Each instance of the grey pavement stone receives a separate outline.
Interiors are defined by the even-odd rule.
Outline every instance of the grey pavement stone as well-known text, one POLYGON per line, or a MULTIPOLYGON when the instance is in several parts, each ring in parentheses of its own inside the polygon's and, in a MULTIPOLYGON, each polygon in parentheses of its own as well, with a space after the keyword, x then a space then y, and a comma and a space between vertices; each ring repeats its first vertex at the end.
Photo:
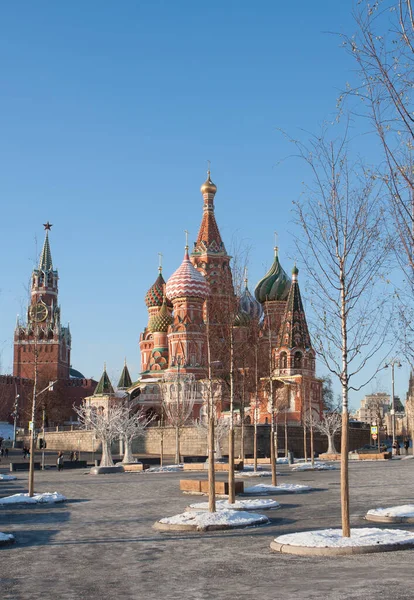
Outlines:
MULTIPOLYGON (((56 600, 89 599, 190 600, 313 599, 352 600, 374 598, 411 599, 414 593, 413 550, 380 554, 336 557, 301 557, 272 552, 269 544, 276 536, 300 530, 340 526, 339 471, 290 473, 284 465, 285 481, 312 485, 320 490, 304 495, 280 496, 282 508, 274 513, 266 512, 271 524, 256 528, 200 533, 185 532, 163 533, 154 531, 152 525, 160 518, 183 512, 189 499, 179 491, 179 480, 192 474, 174 473, 129 473, 94 477, 77 470, 57 472, 55 468, 35 474, 35 491, 57 491, 69 498, 67 503, 50 506, 9 506, 0 508, 0 531, 15 534, 16 544, 0 549, 0 595, 2 600, 56 600)), ((351 463, 351 526, 371 526, 363 519, 368 509, 412 502, 414 498, 414 464, 411 460, 382 463, 351 463)), ((27 473, 18 473, 16 481, 0 482, 0 497, 27 490, 27 473)), ((402 526, 386 524, 387 528, 402 526)))

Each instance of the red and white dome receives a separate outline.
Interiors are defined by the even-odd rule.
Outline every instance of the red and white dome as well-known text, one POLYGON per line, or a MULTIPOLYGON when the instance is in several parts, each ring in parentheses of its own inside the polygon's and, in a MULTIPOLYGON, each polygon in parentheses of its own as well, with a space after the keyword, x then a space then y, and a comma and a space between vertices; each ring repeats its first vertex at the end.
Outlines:
POLYGON ((168 299, 172 300, 183 297, 191 297, 206 298, 209 293, 209 287, 207 282, 203 275, 193 266, 189 259, 188 250, 186 249, 183 261, 179 268, 178 268, 168 280, 166 284, 166 294, 168 299))

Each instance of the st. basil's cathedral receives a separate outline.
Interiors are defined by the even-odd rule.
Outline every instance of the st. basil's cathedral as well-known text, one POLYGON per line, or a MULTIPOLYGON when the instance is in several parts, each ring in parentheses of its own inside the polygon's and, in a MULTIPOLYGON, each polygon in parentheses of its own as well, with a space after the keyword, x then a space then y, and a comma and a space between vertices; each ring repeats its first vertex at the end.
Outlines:
MULTIPOLYGON (((182 263, 166 282, 160 266, 158 276, 146 294, 145 301, 148 311, 148 323, 140 336, 141 376, 129 390, 131 398, 159 414, 162 401, 159 383, 165 374, 192 373, 198 381, 207 378, 207 320, 213 307, 220 307, 225 320, 232 307, 236 307, 232 325, 235 339, 247 344, 248 332, 255 323, 259 346, 271 349, 272 379, 288 389, 287 421, 292 424, 301 422, 304 412, 311 410, 317 416, 322 411, 321 382, 315 375, 315 353, 312 347, 298 282, 298 269, 294 266, 291 280, 279 263, 278 248, 274 248, 274 258, 270 269, 257 285, 253 296, 249 291, 247 281, 239 298, 235 294, 229 256, 222 240, 215 216, 214 203, 217 189, 208 172, 208 177, 201 187, 203 202, 203 213, 197 239, 190 254, 187 244, 182 263)), ((254 414, 259 423, 269 423, 270 415, 264 381, 269 380, 270 360, 265 358, 259 368, 263 380, 258 395, 250 394, 250 408, 246 412, 248 422, 252 422, 254 414)), ((199 397, 193 417, 201 418, 205 412, 205 399, 199 397)), ((226 404, 224 400, 221 404, 221 410, 225 414, 226 404)), ((262 358, 270 353, 265 351, 261 353, 262 358)))

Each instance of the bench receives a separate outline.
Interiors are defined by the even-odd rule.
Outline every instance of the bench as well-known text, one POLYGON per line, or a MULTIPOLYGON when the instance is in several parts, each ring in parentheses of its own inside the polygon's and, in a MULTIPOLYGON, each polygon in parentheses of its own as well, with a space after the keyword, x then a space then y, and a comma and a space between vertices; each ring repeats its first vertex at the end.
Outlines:
MULTIPOLYGON (((29 471, 30 465, 29 460, 28 462, 16 463, 10 463, 10 472, 25 471, 29 471)), ((34 470, 40 470, 41 466, 40 462, 34 462, 34 470)))
MULTIPOLYGON (((208 465, 207 461, 202 463, 184 463, 184 471, 200 471, 200 470, 204 471, 208 470, 208 465)), ((215 462, 214 465, 216 472, 229 472, 229 463, 225 463, 215 462)), ((244 466, 243 461, 236 461, 234 464, 234 471, 242 471, 244 466)))
POLYGON ((143 471, 147 469, 149 469, 150 465, 149 464, 137 463, 126 463, 121 465, 123 466, 125 472, 138 472, 143 471))
MULTIPOLYGON (((193 480, 180 480, 180 490, 189 493, 208 494, 208 480, 193 480)), ((215 481, 215 493, 219 495, 228 495, 229 491, 228 481, 215 481)), ((242 494, 244 491, 244 482, 240 481, 235 481, 235 494, 242 494)))

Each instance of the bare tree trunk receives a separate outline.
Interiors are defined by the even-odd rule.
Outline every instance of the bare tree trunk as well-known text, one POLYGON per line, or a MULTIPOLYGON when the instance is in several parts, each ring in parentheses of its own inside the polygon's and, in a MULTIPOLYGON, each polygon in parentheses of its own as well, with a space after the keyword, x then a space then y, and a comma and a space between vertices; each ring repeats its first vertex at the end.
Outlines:
POLYGON ((229 504, 234 504, 235 500, 235 488, 234 465, 235 444, 234 427, 234 346, 233 329, 231 326, 230 333, 230 419, 229 438, 228 442, 229 448, 229 465, 228 478, 229 496, 228 500, 229 504))
POLYGON ((180 429, 178 425, 177 425, 175 429, 175 463, 177 466, 180 462, 180 429))
POLYGON ((287 411, 285 411, 284 420, 284 428, 285 446, 285 458, 289 457, 288 456, 289 449, 288 448, 288 437, 287 418, 287 411))
POLYGON ((327 454, 337 454, 337 451, 335 447, 334 436, 333 434, 327 432, 328 444, 327 454))
POLYGON ((114 466, 111 450, 111 443, 106 440, 102 440, 102 455, 101 459, 100 464, 101 467, 105 467, 114 466))
POLYGON ((215 441, 214 428, 214 414, 212 380, 211 350, 210 345, 210 319, 209 310, 207 304, 207 319, 206 323, 207 343, 208 382, 208 460, 208 479, 209 501, 209 512, 216 512, 215 483, 215 471, 214 448, 215 441))
POLYGON ((304 422, 303 427, 303 434, 304 452, 304 459, 306 463, 308 458, 307 453, 307 434, 306 425, 304 422))
POLYGON ((341 264, 340 274, 341 290, 341 323, 342 345, 342 375, 341 379, 342 389, 342 425, 341 448, 341 504, 342 526, 342 532, 344 537, 350 537, 349 497, 349 482, 348 463, 349 441, 348 437, 349 433, 348 428, 349 423, 348 400, 348 355, 346 301, 345 296, 345 280, 343 270, 343 265, 341 264))
POLYGON ((258 428, 257 430, 258 410, 258 405, 257 407, 258 399, 258 364, 257 347, 256 343, 255 350, 255 398, 254 421, 254 446, 253 450, 254 458, 254 472, 257 472, 257 440, 258 428))
POLYGON ((163 466, 164 452, 164 430, 163 425, 160 430, 160 464, 161 468, 163 466))
POLYGON ((122 463, 133 463, 134 459, 132 451, 132 440, 130 439, 124 438, 124 454, 123 458, 122 463))

